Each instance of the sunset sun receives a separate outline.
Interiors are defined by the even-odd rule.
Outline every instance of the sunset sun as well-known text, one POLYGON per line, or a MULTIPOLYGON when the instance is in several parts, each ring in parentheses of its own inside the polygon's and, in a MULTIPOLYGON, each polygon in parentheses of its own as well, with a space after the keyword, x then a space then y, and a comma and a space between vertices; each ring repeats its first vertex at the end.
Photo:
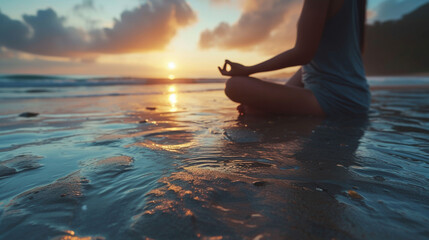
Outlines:
POLYGON ((176 68, 176 64, 173 62, 169 62, 168 65, 168 69, 172 70, 176 68))

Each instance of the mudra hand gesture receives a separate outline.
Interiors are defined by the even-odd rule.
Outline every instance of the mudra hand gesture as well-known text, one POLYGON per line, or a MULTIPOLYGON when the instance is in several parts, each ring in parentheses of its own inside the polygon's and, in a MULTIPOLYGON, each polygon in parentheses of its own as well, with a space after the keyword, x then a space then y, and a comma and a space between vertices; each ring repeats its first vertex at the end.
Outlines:
POLYGON ((251 74, 249 67, 247 67, 241 64, 229 61, 230 60, 225 60, 225 62, 223 66, 223 68, 219 67, 218 68, 220 72, 223 76, 247 76, 251 74), (227 68, 228 64, 230 66, 230 70, 228 72, 227 68))

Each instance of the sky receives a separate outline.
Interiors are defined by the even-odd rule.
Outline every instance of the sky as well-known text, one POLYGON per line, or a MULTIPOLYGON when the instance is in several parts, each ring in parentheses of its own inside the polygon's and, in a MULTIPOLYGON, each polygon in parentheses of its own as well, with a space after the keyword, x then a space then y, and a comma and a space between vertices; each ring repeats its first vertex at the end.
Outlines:
MULTIPOLYGON (((295 39, 296 26, 303 0, 120 0, 70 0, 66 1, 50 0, 0 0, 0 74, 43 74, 66 75, 127 76, 158 78, 211 78, 220 77, 216 67, 228 59, 248 65, 255 64, 292 47, 295 39)), ((415 9, 429 0, 368 0, 368 23, 398 19, 403 15, 415 9)), ((269 76, 280 76, 296 70, 292 68, 273 73, 269 76)))

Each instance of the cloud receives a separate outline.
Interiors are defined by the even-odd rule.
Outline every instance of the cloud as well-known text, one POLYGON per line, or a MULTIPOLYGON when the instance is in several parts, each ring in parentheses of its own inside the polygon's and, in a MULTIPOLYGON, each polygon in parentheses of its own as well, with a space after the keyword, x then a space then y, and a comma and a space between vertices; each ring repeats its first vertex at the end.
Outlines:
POLYGON ((126 11, 122 13, 120 20, 116 20, 112 29, 104 29, 103 34, 104 39, 103 44, 97 45, 101 52, 106 52, 115 53, 140 51, 144 51, 164 48, 175 35, 178 28, 191 24, 197 17, 185 0, 173 0, 167 1, 153 0, 131 11, 126 11))
POLYGON ((115 19, 112 28, 93 29, 89 31, 65 25, 66 19, 57 15, 53 9, 39 10, 36 15, 23 15, 23 22, 11 19, 0 11, 0 47, 16 50, 39 55, 78 58, 92 58, 104 53, 116 54, 140 52, 144 52, 163 49, 176 34, 179 29, 193 23, 196 19, 196 15, 185 0, 149 0, 132 10, 124 11, 119 19, 115 19))
POLYGON ((101 22, 100 20, 94 18, 94 13, 99 10, 96 8, 93 0, 82 0, 82 2, 75 5, 72 9, 75 16, 80 18, 85 24, 88 30, 89 29, 96 29, 101 22))
POLYGON ((400 19, 403 15, 412 11, 416 9, 420 6, 428 2, 429 0, 411 0, 413 1, 407 0, 385 0, 375 7, 372 16, 369 17, 369 22, 384 21, 396 19, 400 19))
MULTIPOLYGON (((296 39, 296 26, 302 7, 303 0, 243 0, 242 11, 241 15, 238 21, 232 24, 224 22, 220 23, 213 29, 206 29, 200 34, 199 45, 201 49, 206 49, 215 48, 227 50, 257 51, 269 55, 283 51, 293 46, 296 39)), ((409 13, 425 3, 429 2, 429 0, 384 0, 373 8, 368 10, 368 18, 369 22, 382 21, 401 18, 404 14, 409 13)), ((223 0, 210 0, 214 2, 218 1, 223 2, 223 0)))
POLYGON ((74 11, 79 13, 80 12, 88 10, 96 10, 93 0, 82 0, 82 3, 78 4, 76 4, 73 8, 74 11))
POLYGON ((244 2, 242 14, 237 22, 233 24, 229 24, 225 22, 220 23, 215 29, 211 30, 208 29, 202 32, 200 36, 199 46, 203 49, 213 48, 250 50, 255 49, 271 54, 276 51, 288 49, 294 43, 296 36, 296 25, 302 6, 302 0, 267 0, 263 1, 255 0, 248 0, 244 2))

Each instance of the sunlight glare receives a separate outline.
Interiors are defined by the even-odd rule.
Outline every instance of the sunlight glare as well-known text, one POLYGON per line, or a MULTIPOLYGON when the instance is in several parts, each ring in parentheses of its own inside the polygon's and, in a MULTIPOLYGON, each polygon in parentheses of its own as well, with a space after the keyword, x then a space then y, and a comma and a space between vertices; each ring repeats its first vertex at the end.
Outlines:
POLYGON ((176 112, 177 110, 176 104, 177 102, 177 94, 173 93, 169 95, 169 101, 171 106, 170 111, 172 112, 176 112))
POLYGON ((174 85, 170 85, 168 89, 168 92, 172 93, 176 92, 176 87, 174 85))
POLYGON ((171 74, 171 76, 170 74, 168 78, 171 80, 174 80, 175 78, 175 76, 171 74))
POLYGON ((173 93, 174 94, 170 94, 169 97, 169 102, 173 105, 175 105, 177 102, 177 95, 173 93))
POLYGON ((173 62, 169 62, 168 64, 168 68, 171 70, 175 69, 176 68, 176 64, 173 62))

